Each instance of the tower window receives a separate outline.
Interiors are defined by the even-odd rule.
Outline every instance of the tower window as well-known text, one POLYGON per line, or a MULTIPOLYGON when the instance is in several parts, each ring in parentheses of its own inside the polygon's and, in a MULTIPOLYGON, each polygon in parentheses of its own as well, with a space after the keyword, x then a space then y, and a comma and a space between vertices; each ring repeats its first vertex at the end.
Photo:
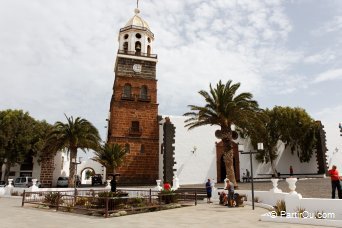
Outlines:
POLYGON ((148 89, 146 85, 143 85, 140 90, 140 99, 146 100, 148 98, 147 93, 148 95, 148 89))
POLYGON ((141 38, 141 34, 139 33, 137 33, 136 36, 136 38, 140 39, 141 38))
POLYGON ((149 56, 151 53, 151 48, 149 44, 147 47, 147 55, 149 56))
POLYGON ((148 36, 147 40, 150 44, 151 42, 151 38, 149 37, 148 36))
POLYGON ((140 148, 140 153, 145 153, 145 146, 142 144, 140 148))
POLYGON ((140 55, 141 53, 141 42, 137 41, 135 44, 135 50, 137 55, 140 55))
POLYGON ((130 153, 130 146, 127 142, 125 145, 125 150, 128 152, 126 153, 130 153))
POLYGON ((124 39, 128 39, 129 35, 127 34, 125 34, 124 37, 124 39))
POLYGON ((125 84, 123 89, 123 93, 122 98, 129 98, 133 97, 131 95, 131 85, 129 84, 125 84))
POLYGON ((124 42, 123 47, 124 52, 126 53, 128 50, 128 42, 124 42))
POLYGON ((132 121, 131 125, 132 123, 131 128, 132 132, 139 132, 139 121, 132 121))

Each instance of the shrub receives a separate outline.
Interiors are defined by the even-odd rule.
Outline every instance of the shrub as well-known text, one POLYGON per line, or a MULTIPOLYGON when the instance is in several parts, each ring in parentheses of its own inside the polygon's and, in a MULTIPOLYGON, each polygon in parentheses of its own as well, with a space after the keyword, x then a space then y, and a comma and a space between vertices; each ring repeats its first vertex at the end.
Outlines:
POLYGON ((131 205, 138 207, 142 207, 146 205, 145 202, 146 201, 142 198, 140 197, 137 197, 129 199, 129 204, 133 204, 131 205))
POLYGON ((315 218, 318 219, 326 219, 322 216, 324 213, 324 211, 320 212, 319 211, 315 211, 315 218))
POLYGON ((280 216, 282 211, 286 212, 286 205, 284 200, 279 200, 278 202, 277 200, 276 206, 274 206, 276 214, 278 215, 276 216, 280 216))
POLYGON ((304 218, 303 212, 307 211, 304 209, 306 208, 297 207, 297 210, 298 218, 304 218))
POLYGON ((77 197, 75 204, 77 206, 84 206, 88 208, 91 206, 91 203, 88 197, 77 197))
POLYGON ((174 203, 178 202, 178 195, 172 190, 162 190, 161 193, 161 199, 165 204, 174 203))
POLYGON ((48 204, 48 205, 54 207, 52 206, 56 206, 62 204, 64 201, 60 198, 62 197, 60 193, 58 192, 51 192, 45 195, 43 203, 48 204))
POLYGON ((18 191, 13 191, 12 193, 11 191, 11 196, 19 196, 20 195, 18 191))

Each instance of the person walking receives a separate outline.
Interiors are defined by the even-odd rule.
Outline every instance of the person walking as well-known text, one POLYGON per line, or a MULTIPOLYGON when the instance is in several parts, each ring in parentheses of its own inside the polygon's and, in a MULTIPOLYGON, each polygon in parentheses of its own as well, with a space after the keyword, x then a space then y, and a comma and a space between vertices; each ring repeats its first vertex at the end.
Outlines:
POLYGON ((210 181, 210 180, 209 178, 205 185, 206 189, 207 197, 207 203, 212 203, 211 199, 212 195, 212 185, 210 181))
POLYGON ((333 165, 331 170, 328 171, 328 175, 329 174, 331 178, 332 192, 332 199, 335 199, 335 194, 337 188, 337 190, 339 199, 342 199, 342 193, 340 181, 342 179, 339 175, 336 165, 333 165))

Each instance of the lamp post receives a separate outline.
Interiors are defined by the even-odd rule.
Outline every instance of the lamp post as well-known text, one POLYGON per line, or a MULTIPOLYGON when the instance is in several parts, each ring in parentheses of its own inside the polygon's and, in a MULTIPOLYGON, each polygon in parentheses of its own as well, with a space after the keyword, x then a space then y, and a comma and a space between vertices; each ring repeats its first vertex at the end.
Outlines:
POLYGON ((257 144, 258 148, 257 151, 253 152, 252 151, 246 152, 244 152, 244 145, 240 144, 238 145, 238 149, 241 154, 249 154, 250 156, 250 163, 251 175, 251 179, 252 195, 252 208, 254 211, 254 184, 253 167, 252 154, 254 154, 258 153, 265 148, 263 148, 263 143, 259 143, 257 144))
POLYGON ((79 162, 76 161, 76 158, 74 158, 73 157, 72 162, 75 166, 75 170, 74 181, 74 187, 76 190, 77 184, 77 165, 81 164, 81 161, 82 157, 79 157, 79 162))

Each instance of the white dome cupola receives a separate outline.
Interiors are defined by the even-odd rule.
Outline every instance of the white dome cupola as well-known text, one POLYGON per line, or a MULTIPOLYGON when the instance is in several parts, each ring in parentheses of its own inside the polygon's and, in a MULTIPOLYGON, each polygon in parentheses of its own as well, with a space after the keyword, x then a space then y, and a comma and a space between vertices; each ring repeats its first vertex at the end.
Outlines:
POLYGON ((134 10, 135 14, 126 24, 125 27, 120 29, 119 38, 119 53, 122 54, 135 55, 148 57, 152 57, 156 56, 152 54, 152 43, 154 40, 154 34, 150 30, 148 23, 139 15, 140 11, 138 8, 134 10))

